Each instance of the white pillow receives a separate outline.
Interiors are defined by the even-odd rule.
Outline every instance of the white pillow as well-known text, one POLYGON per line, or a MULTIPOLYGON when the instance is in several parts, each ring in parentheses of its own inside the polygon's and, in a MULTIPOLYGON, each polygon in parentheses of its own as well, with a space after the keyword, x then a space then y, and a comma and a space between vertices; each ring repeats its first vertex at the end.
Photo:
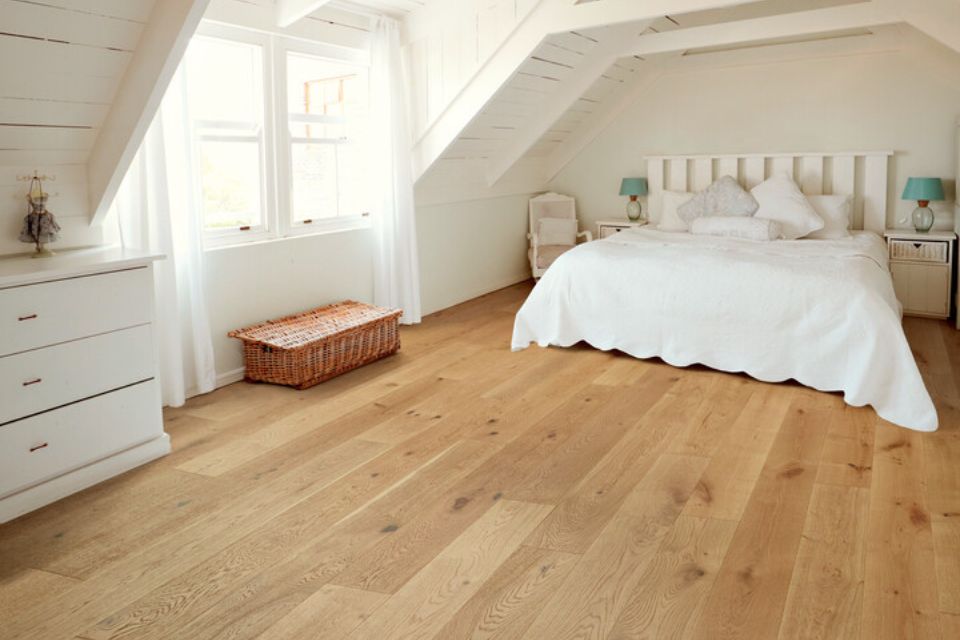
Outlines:
POLYGON ((689 230, 687 223, 682 220, 678 214, 678 208, 695 197, 693 193, 685 192, 663 191, 661 194, 661 205, 660 218, 657 229, 663 231, 678 231, 685 232, 689 230))
POLYGON ((754 217, 732 216, 709 216, 694 219, 690 226, 690 233, 698 235, 706 235, 737 238, 760 241, 769 241, 778 239, 782 233, 782 228, 780 223, 774 220, 754 217))
POLYGON ((743 189, 737 181, 732 176, 723 176, 701 191, 685 204, 678 208, 678 216, 689 225, 698 217, 721 216, 753 216, 758 207, 758 203, 752 195, 743 189))
POLYGON ((810 203, 824 222, 824 228, 810 233, 807 237, 813 239, 838 239, 850 236, 849 227, 852 216, 853 200, 852 196, 846 195, 815 195, 806 197, 810 203))
POLYGON ((576 238, 578 225, 576 219, 562 218, 554 218, 547 217, 539 219, 538 232, 538 245, 564 245, 571 246, 576 244, 576 238))
POLYGON ((798 239, 824 227, 824 222, 793 180, 784 173, 773 176, 750 190, 760 205, 754 217, 776 220, 782 225, 784 239, 798 239))

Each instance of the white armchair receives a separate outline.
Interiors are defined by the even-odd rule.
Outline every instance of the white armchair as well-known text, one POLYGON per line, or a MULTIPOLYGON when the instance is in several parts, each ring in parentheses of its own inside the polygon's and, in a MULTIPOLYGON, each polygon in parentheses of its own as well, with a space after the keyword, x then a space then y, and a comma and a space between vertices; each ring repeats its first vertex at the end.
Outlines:
POLYGON ((576 245, 579 239, 592 241, 592 234, 588 231, 578 232, 575 201, 573 197, 550 192, 536 197, 530 200, 529 209, 530 228, 527 237, 530 243, 528 252, 533 278, 540 278, 558 257, 576 245))

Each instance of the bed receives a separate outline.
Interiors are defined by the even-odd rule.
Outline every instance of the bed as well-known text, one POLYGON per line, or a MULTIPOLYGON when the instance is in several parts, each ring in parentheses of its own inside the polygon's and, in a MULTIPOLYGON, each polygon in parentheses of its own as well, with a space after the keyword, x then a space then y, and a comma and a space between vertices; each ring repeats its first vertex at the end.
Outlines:
MULTIPOLYGON (((936 431, 937 415, 901 327, 901 314, 889 273, 885 244, 878 234, 886 218, 886 155, 873 154, 846 167, 846 162, 815 156, 827 179, 804 178, 804 156, 792 156, 789 168, 799 174, 805 191, 823 185, 857 195, 853 226, 861 228, 845 239, 760 242, 644 229, 625 231, 604 240, 583 244, 561 256, 540 280, 516 316, 512 342, 513 350, 525 349, 532 343, 565 347, 583 341, 601 350, 617 349, 638 358, 659 357, 671 365, 686 366, 697 363, 722 371, 742 372, 765 382, 792 380, 821 391, 841 391, 848 405, 873 407, 879 416, 897 425, 921 431, 936 431), (849 171, 850 183, 833 173, 849 171)), ((672 184, 676 190, 699 184, 686 169, 696 170, 699 158, 652 158, 668 170, 660 174, 648 166, 654 203, 657 189, 672 184), (682 184, 676 167, 683 167, 682 184)), ((736 164, 714 158, 700 166, 711 175, 699 178, 702 183, 717 172, 743 176, 745 162, 754 156, 735 156, 736 164)), ((762 170, 741 180, 748 186, 776 168, 763 156, 762 170)))

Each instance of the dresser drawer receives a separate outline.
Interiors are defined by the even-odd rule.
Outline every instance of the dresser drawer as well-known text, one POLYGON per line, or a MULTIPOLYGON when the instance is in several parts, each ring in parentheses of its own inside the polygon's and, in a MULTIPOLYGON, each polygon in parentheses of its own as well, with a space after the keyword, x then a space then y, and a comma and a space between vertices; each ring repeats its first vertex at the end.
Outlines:
POLYGON ((151 324, 131 328, 0 358, 0 424, 1 424, 154 377, 153 350, 151 324))
POLYGON ((151 380, 15 422, 0 426, 0 497, 10 494, 160 436, 163 432, 161 415, 157 408, 160 402, 156 381, 151 380))
POLYGON ((891 239, 889 243, 889 259, 946 264, 949 260, 949 242, 945 241, 925 240, 891 239))
POLYGON ((119 329, 147 323, 151 320, 152 298, 152 271, 147 268, 134 269, 15 287, 0 290, 0 356, 6 355, 119 329))

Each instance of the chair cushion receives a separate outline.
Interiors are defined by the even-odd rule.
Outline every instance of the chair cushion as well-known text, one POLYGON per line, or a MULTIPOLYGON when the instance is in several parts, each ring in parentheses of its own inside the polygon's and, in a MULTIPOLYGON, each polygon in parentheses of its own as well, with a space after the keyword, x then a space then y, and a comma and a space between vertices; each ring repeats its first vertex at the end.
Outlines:
POLYGON ((559 256, 572 248, 570 245, 541 245, 538 247, 537 264, 537 268, 544 269, 550 266, 559 256))
POLYGON ((576 244, 576 237, 578 224, 576 219, 570 218, 552 218, 546 217, 540 219, 537 231, 539 245, 564 245, 571 246, 576 244))

